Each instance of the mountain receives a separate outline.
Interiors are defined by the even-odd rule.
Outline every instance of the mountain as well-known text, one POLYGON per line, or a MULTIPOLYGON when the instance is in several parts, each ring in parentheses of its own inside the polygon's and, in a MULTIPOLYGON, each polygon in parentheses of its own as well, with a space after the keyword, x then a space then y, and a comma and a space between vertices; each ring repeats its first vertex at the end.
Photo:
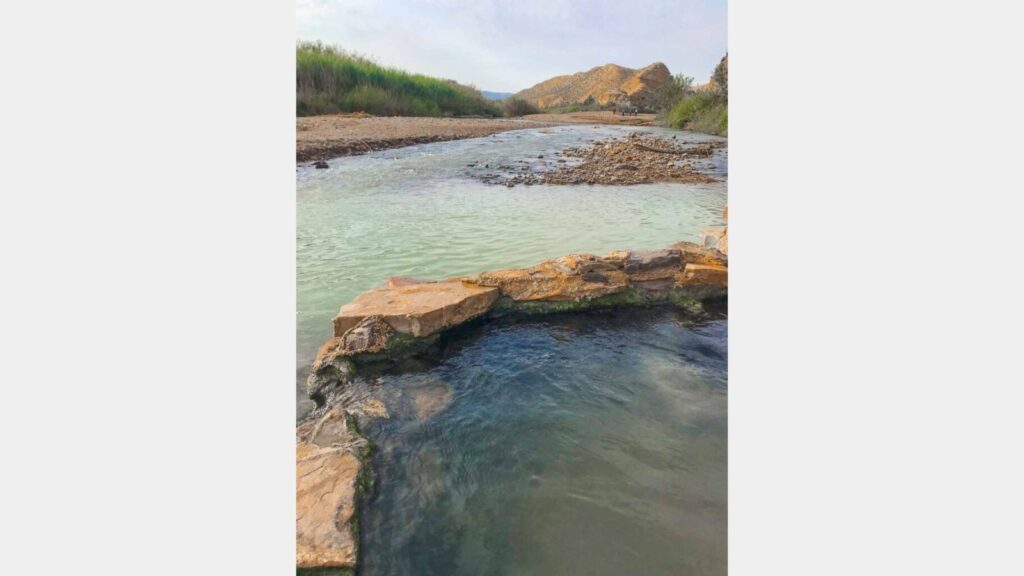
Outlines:
POLYGON ((577 103, 583 104, 592 99, 594 103, 601 105, 613 103, 628 103, 642 107, 650 91, 672 78, 669 69, 660 61, 639 69, 633 69, 610 63, 590 70, 569 75, 556 76, 515 94, 515 97, 524 99, 540 107, 545 108, 577 103))
POLYGON ((492 100, 503 100, 513 95, 513 93, 503 92, 493 92, 484 90, 480 90, 481 94, 487 99, 492 100))

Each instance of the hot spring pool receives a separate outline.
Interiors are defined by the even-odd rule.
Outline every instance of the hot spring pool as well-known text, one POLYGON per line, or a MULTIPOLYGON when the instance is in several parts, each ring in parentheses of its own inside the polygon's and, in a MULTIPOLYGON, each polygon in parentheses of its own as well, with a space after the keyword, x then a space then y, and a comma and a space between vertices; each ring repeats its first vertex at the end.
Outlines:
POLYGON ((371 464, 376 477, 375 489, 362 505, 360 574, 369 575, 679 575, 726 574, 727 323, 723 318, 694 323, 672 309, 618 311, 554 316, 528 321, 504 321, 468 328, 446 339, 441 359, 375 377, 368 384, 386 395, 390 418, 371 420, 363 431, 375 446, 371 464))

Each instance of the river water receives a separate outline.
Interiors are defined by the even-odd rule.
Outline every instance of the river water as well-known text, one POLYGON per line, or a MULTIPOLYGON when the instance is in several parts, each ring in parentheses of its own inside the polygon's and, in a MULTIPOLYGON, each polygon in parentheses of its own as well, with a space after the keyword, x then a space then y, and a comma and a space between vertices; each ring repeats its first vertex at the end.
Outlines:
MULTIPOLYGON (((375 489, 360 514, 362 576, 490 574, 685 575, 726 574, 727 331, 725 318, 694 324, 672 309, 630 310, 469 325, 446 337, 442 355, 360 383, 381 389, 391 417, 367 423, 364 431, 374 444, 375 489)), ((718 150, 706 170, 723 181, 703 185, 657 184, 634 186, 494 186, 473 178, 474 164, 511 164, 631 131, 661 132, 682 142, 714 140, 712 136, 651 128, 608 126, 567 126, 502 133, 485 138, 422 145, 332 160, 330 170, 297 167, 297 417, 313 408, 302 388, 318 346, 331 335, 331 320, 340 306, 394 274, 436 279, 499 268, 526 266, 567 253, 659 248, 680 240, 696 240, 701 228, 721 225, 726 198, 727 149, 718 150)))
POLYGON ((470 176, 469 163, 512 164, 524 159, 535 163, 539 154, 549 158, 558 150, 604 138, 622 136, 634 131, 657 133, 686 142, 717 140, 708 135, 655 128, 578 125, 507 132, 483 138, 421 145, 332 160, 330 170, 297 167, 297 417, 302 418, 313 406, 304 393, 304 383, 318 346, 331 336, 331 319, 343 304, 394 274, 436 279, 506 267, 521 267, 573 252, 605 253, 617 249, 655 249, 682 240, 697 240, 700 228, 721 225, 726 198, 727 149, 717 151, 707 172, 722 182, 702 185, 656 184, 633 186, 505 186, 485 184, 470 176))
POLYGON ((377 487, 361 512, 363 576, 488 575, 726 575, 727 529, 727 336, 725 319, 693 325, 674 310, 638 310, 555 316, 528 322, 488 324, 452 341, 441 363, 423 370, 383 376, 374 383, 400 399, 389 403, 390 418, 375 421, 364 429, 375 447, 373 464, 377 487))

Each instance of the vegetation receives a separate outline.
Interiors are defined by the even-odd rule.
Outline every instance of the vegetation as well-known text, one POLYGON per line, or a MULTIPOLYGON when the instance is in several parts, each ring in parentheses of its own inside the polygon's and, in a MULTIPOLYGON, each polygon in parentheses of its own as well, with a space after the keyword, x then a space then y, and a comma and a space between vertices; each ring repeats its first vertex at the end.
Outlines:
POLYGON ((681 74, 676 74, 667 82, 654 89, 651 94, 649 107, 658 113, 664 113, 671 109, 679 100, 693 92, 693 77, 685 76, 681 74))
POLYGON ((661 121, 669 126, 724 136, 728 133, 728 61, 726 55, 715 69, 710 85, 702 91, 683 90, 675 100, 667 100, 669 95, 666 89, 666 100, 662 102, 661 121))
POLYGON ((684 128, 707 133, 722 135, 727 134, 727 100, 723 95, 715 91, 702 91, 688 95, 677 101, 667 113, 666 120, 668 125, 678 128, 684 128))
POLYGON ((572 103, 559 106, 549 107, 543 110, 544 113, 562 114, 567 113, 584 112, 610 110, 616 106, 610 103, 605 105, 597 104, 592 98, 588 98, 588 100, 582 103, 572 103))
POLYGON ((363 112, 377 115, 436 116, 463 116, 467 115, 498 116, 500 112, 498 105, 484 98, 478 90, 455 82, 384 67, 367 58, 345 52, 339 48, 315 42, 298 43, 296 52, 297 114, 301 116, 332 113, 363 112))
POLYGON ((531 114, 536 114, 540 113, 540 109, 533 104, 525 100, 517 98, 511 97, 503 101, 503 108, 505 116, 510 117, 521 116, 531 114))

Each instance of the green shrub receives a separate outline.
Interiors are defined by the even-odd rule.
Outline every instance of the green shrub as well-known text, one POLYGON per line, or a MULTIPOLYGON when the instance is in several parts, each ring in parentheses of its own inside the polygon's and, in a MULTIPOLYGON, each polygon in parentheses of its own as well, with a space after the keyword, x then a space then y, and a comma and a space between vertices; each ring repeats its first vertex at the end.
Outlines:
POLYGON ((727 121, 728 104, 726 98, 720 93, 708 91, 693 93, 678 100, 668 112, 665 118, 665 122, 672 127, 689 129, 702 132, 720 135, 726 135, 728 130, 727 121))
POLYGON ((345 112, 365 112, 377 115, 439 116, 444 115, 470 115, 497 116, 500 112, 497 105, 485 99, 476 89, 450 81, 383 67, 364 57, 348 53, 338 48, 324 45, 318 42, 301 42, 296 49, 297 112, 298 116, 345 112))
POLYGON ((517 98, 508 98, 503 105, 505 116, 510 117, 527 115, 528 114, 537 114, 541 112, 535 105, 525 100, 517 98))

